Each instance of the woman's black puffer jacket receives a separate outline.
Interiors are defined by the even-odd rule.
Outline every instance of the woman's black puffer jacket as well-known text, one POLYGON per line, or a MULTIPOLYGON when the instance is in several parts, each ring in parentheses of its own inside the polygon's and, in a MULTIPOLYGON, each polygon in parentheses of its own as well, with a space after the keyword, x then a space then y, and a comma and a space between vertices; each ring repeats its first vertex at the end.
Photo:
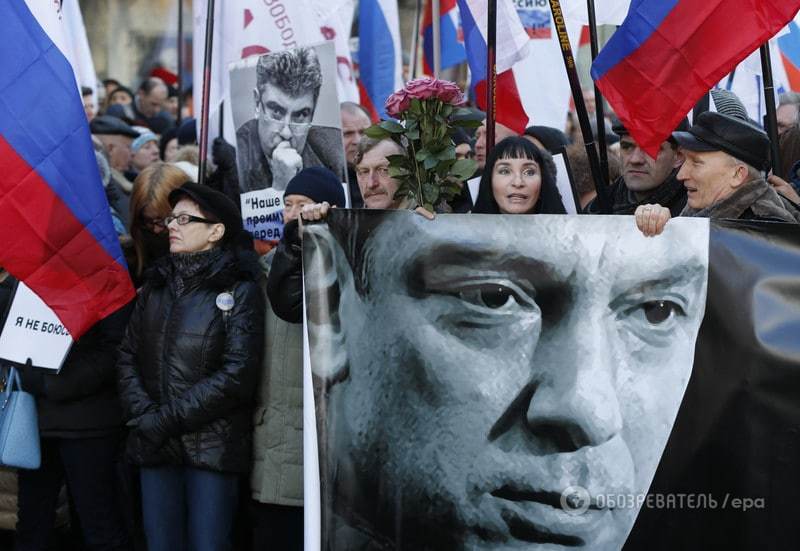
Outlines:
POLYGON ((168 281, 171 276, 171 257, 163 258, 152 268, 140 293, 120 350, 118 364, 120 397, 128 424, 132 427, 127 446, 127 459, 140 466, 178 465, 234 473, 247 473, 251 467, 252 399, 262 359, 265 304, 258 280, 261 275, 255 254, 225 252, 201 273, 187 281, 184 289, 178 293, 168 281), (228 291, 234 296, 234 306, 225 317, 217 304, 217 296, 228 291))

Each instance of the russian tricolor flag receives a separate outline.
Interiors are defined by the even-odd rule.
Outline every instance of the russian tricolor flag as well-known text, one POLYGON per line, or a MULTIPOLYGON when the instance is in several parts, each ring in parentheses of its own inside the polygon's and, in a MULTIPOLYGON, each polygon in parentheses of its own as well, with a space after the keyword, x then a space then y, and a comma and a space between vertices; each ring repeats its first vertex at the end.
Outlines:
MULTIPOLYGON (((440 18, 441 68, 445 69, 463 63, 466 59, 466 53, 463 42, 463 38, 460 34, 459 14, 456 0, 440 0, 440 18)), ((433 76, 434 72, 434 51, 432 1, 427 0, 422 25, 423 55, 423 67, 425 74, 433 76)))
POLYGON ((384 106, 387 97, 402 87, 402 63, 397 0, 361 0, 359 8, 359 57, 360 79, 364 89, 361 101, 364 106, 381 118, 387 118, 384 106))
POLYGON ((626 19, 594 62, 591 73, 600 89, 640 146, 654 158, 661 144, 701 97, 740 62, 792 20, 800 8, 800 0, 633 0, 626 19))
MULTIPOLYGON (((496 87, 496 121, 520 134, 523 133, 528 124, 529 118, 522 104, 512 69, 515 63, 526 57, 529 37, 511 3, 503 1, 497 4, 496 87)), ((472 76, 472 82, 478 105, 482 109, 487 109, 487 66, 488 6, 486 0, 458 0, 464 34, 467 58, 472 76)))
POLYGON ((0 37, 0 265, 29 286, 54 311, 76 339, 95 323, 130 301, 135 294, 111 219, 109 208, 99 175, 80 94, 71 65, 31 13, 23 0, 3 0, 0 4, 0 20, 4 25, 0 37))

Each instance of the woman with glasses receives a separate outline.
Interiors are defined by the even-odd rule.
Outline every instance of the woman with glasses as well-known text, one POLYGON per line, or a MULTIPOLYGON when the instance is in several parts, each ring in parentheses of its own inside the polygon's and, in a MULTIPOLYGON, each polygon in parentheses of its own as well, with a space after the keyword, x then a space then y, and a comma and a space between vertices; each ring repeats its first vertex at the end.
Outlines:
POLYGON ((169 253, 168 232, 163 220, 171 211, 168 197, 171 192, 191 180, 185 172, 173 165, 159 162, 144 169, 134 181, 130 202, 130 233, 132 238, 135 257, 130 264, 130 271, 137 287, 141 284, 144 271, 155 261, 169 253))
POLYGON ((252 245, 252 239, 244 230, 237 206, 222 193, 194 183, 188 183, 168 194, 172 212, 162 221, 168 233, 170 254, 156 261, 147 273, 118 356, 119 387, 124 413, 131 431, 125 448, 128 459, 140 467, 144 529, 149 551, 185 550, 214 551, 229 549, 240 476, 249 472, 251 463, 252 401, 263 349, 265 302, 257 281, 261 273, 252 245))

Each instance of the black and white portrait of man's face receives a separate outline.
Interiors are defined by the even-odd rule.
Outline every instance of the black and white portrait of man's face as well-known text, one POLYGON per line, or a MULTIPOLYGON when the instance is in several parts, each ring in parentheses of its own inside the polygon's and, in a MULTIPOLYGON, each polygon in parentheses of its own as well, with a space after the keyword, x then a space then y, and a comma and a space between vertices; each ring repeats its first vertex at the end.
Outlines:
POLYGON ((274 150, 281 143, 298 152, 302 152, 310 129, 315 107, 315 100, 314 93, 310 90, 298 96, 294 96, 273 85, 268 84, 260 94, 258 90, 254 90, 256 105, 255 111, 258 121, 258 133, 263 153, 267 158, 271 158, 274 150))
POLYGON ((383 216, 365 239, 333 236, 325 226, 312 227, 307 235, 306 277, 312 369, 323 381, 321 445, 325 532, 331 549, 347 549, 347 531, 369 534, 393 547, 408 549, 618 549, 623 545, 638 513, 637 505, 611 508, 608 496, 646 496, 692 371, 695 339, 704 313, 708 266, 708 225, 702 220, 675 220, 658 240, 643 237, 629 217, 483 216, 440 216, 432 222, 411 213, 350 213, 350 222, 383 216), (349 260, 341 244, 362 242, 349 260), (315 296, 333 294, 336 299, 315 302, 315 296), (330 354, 329 344, 342 352, 330 354), (310 262, 318 254, 324 261, 310 262))

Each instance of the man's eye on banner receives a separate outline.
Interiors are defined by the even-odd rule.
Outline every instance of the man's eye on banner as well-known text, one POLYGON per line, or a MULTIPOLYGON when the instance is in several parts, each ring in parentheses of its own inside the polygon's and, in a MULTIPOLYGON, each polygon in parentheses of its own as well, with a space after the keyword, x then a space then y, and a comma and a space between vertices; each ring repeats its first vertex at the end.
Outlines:
POLYGON ((609 496, 647 495, 692 371, 695 341, 705 309, 708 268, 708 221, 680 220, 663 239, 645 239, 626 217, 439 216, 433 223, 407 212, 335 212, 326 225, 309 226, 303 241, 311 372, 316 376, 322 505, 322 540, 324 549, 354 549, 363 541, 381 542, 377 548, 430 549, 487 549, 574 546, 616 550, 624 544, 641 506, 609 506, 609 496))
POLYGON ((319 529, 312 513, 306 525, 307 537, 318 537, 323 549, 619 549, 798 548, 791 521, 797 514, 800 407, 796 399, 800 386, 800 231, 789 225, 677 219, 657 238, 644 238, 628 217, 488 216, 438 216, 433 222, 407 212, 332 211, 326 224, 307 226, 304 241, 306 315, 317 422, 304 428, 317 435, 318 455, 306 454, 306 494, 321 491, 319 529), (774 518, 785 524, 765 533, 774 518))

